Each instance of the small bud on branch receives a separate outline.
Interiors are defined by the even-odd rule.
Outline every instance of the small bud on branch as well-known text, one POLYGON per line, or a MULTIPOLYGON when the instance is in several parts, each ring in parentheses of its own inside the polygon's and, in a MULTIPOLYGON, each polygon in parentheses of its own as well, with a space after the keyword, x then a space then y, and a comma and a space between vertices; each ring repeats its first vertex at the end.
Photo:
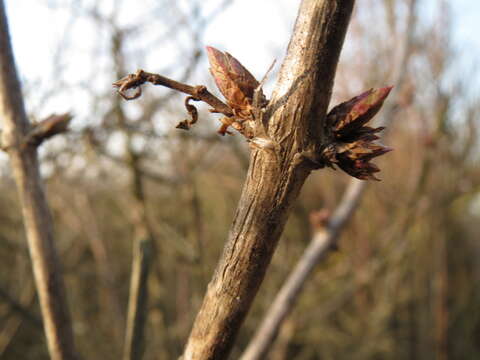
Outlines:
POLYGON ((254 135, 254 102, 263 106, 267 103, 261 89, 261 85, 241 63, 228 53, 223 53, 212 47, 207 47, 208 58, 211 66, 210 71, 220 91, 227 101, 227 105, 210 93, 205 86, 192 86, 178 82, 160 75, 139 70, 134 74, 130 74, 112 84, 118 89, 118 93, 126 100, 134 100, 142 95, 141 86, 147 82, 157 85, 162 85, 190 95, 185 102, 185 106, 192 119, 178 123, 177 128, 188 130, 198 119, 197 109, 188 101, 202 101, 212 106, 211 113, 221 113, 225 116, 220 119, 222 125, 218 131, 222 135, 231 133, 227 130, 230 126, 241 133, 250 140, 254 135), (133 95, 129 95, 128 90, 136 89, 133 95))
MULTIPOLYGON (((180 129, 188 130, 198 121, 198 110, 189 101, 202 101, 212 106, 211 112, 225 115, 220 119, 222 124, 218 131, 220 135, 230 134, 229 127, 233 128, 242 134, 253 146, 272 151, 276 147, 262 130, 262 110, 268 103, 262 91, 262 83, 258 82, 250 72, 236 59, 228 53, 224 53, 212 47, 206 47, 210 66, 210 71, 219 90, 225 98, 226 104, 210 93, 205 86, 192 86, 178 82, 160 75, 139 70, 113 83, 122 97, 127 100, 132 100, 141 96, 141 85, 147 82, 157 85, 162 85, 189 95, 185 101, 185 106, 190 116, 189 120, 181 121, 176 127, 180 129), (127 90, 136 89, 134 95, 128 95, 127 90)), ((310 159, 315 168, 336 165, 350 175, 363 180, 371 179, 378 180, 374 174, 380 171, 370 160, 392 150, 374 142, 379 139, 378 134, 384 127, 373 128, 365 125, 376 115, 393 87, 386 87, 378 89, 372 89, 334 107, 328 114, 326 120, 326 132, 331 138, 330 144, 323 146, 321 153, 314 151, 312 156, 308 156, 308 151, 303 152, 304 158, 310 159)))
POLYGON ((380 171, 377 166, 369 162, 373 158, 384 154, 392 150, 392 149, 373 142, 380 138, 375 134, 384 129, 383 127, 374 128, 365 126, 378 112, 382 106, 384 101, 393 87, 385 87, 378 89, 371 89, 351 99, 336 106, 328 113, 326 123, 329 131, 332 135, 333 141, 323 152, 323 156, 329 166, 337 165, 345 172, 354 177, 364 180, 370 179, 375 180, 380 180, 373 175, 380 171))

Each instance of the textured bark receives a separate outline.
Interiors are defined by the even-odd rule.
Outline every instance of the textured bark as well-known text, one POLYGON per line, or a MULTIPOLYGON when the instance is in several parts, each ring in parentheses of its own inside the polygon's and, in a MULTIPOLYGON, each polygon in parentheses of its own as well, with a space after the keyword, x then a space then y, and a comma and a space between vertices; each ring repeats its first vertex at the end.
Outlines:
POLYGON ((356 208, 366 187, 366 182, 362 182, 358 180, 354 179, 345 194, 339 206, 333 215, 327 228, 316 233, 294 269, 277 295, 247 348, 241 358, 241 360, 257 360, 265 357, 273 343, 282 324, 291 311, 307 280, 318 263, 325 258, 329 251, 335 244, 342 230, 356 208))
MULTIPOLYGON (((264 358, 275 340, 285 320, 291 312, 306 282, 318 263, 325 259, 331 248, 335 248, 336 242, 360 203, 368 183, 352 179, 343 197, 331 218, 326 228, 315 234, 305 251, 276 296, 243 354, 240 360, 255 360, 264 358)), ((408 61, 412 51, 416 0, 409 0, 408 5, 407 30, 402 38, 401 46, 398 48, 399 52, 398 61, 393 65, 391 81, 397 89, 390 101, 385 105, 382 118, 379 125, 388 126, 393 119, 397 106, 399 90, 403 87, 407 72, 408 61)))
POLYGON ((61 269, 54 243, 52 218, 45 196, 40 175, 36 147, 32 145, 23 146, 30 127, 25 111, 20 85, 17 75, 10 42, 4 4, 0 0, 0 117, 5 122, 2 137, 2 146, 8 151, 16 183, 18 188, 37 291, 39 296, 49 352, 52 360, 76 359, 71 322, 66 302, 64 285, 61 274, 61 269))
POLYGON ((208 288, 185 349, 184 359, 227 359, 238 331, 248 311, 260 285, 284 227, 293 203, 312 168, 306 157, 322 146, 324 139, 323 128, 325 115, 330 98, 336 67, 355 0, 304 0, 301 4, 295 27, 273 96, 264 116, 266 135, 274 144, 274 150, 254 149, 251 155, 250 166, 226 246, 208 288))

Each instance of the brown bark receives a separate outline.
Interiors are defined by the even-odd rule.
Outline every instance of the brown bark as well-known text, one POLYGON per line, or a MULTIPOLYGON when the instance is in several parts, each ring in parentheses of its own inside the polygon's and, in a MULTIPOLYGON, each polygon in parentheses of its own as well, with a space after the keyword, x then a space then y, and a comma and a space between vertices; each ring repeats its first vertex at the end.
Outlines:
POLYGON ((66 300, 63 280, 61 274, 61 269, 54 243, 53 224, 40 177, 36 146, 25 143, 30 127, 25 110, 19 81, 17 75, 11 46, 3 1, 0 2, 0 116, 4 122, 4 128, 2 138, 2 144, 9 154, 16 183, 18 188, 37 291, 39 296, 48 347, 51 358, 55 360, 66 359, 77 359, 74 345, 72 328, 66 300))
MULTIPOLYGON (((255 360, 265 357, 273 343, 284 321, 292 310, 306 282, 317 264, 325 258, 330 249, 334 248, 339 237, 357 208, 365 191, 367 183, 352 179, 343 197, 325 229, 316 233, 295 267, 273 301, 247 348, 240 358, 244 360, 255 360)), ((414 25, 416 0, 409 0, 408 7, 407 30, 402 40, 402 45, 399 49, 399 54, 392 70, 392 82, 396 85, 397 89, 393 99, 386 105, 383 112, 384 116, 380 122, 383 127, 389 125, 393 119, 397 106, 399 90, 403 85, 406 77, 408 61, 412 50, 412 40, 414 25)))
POLYGON ((257 360, 265 357, 277 336, 277 334, 287 316, 289 315, 307 280, 318 263, 327 256, 330 249, 334 247, 342 230, 356 209, 366 187, 366 183, 354 179, 345 194, 339 206, 332 217, 327 228, 319 231, 315 234, 306 250, 277 295, 268 310, 266 315, 241 358, 243 360, 257 360))
POLYGON ((264 116, 265 132, 274 145, 274 150, 256 149, 252 151, 249 170, 225 249, 209 285, 202 305, 193 326, 184 354, 184 359, 226 359, 231 349, 238 331, 248 311, 260 285, 279 239, 293 203, 311 169, 307 156, 322 147, 324 120, 331 93, 337 63, 353 7, 354 0, 304 0, 301 4, 294 31, 274 94, 264 116))

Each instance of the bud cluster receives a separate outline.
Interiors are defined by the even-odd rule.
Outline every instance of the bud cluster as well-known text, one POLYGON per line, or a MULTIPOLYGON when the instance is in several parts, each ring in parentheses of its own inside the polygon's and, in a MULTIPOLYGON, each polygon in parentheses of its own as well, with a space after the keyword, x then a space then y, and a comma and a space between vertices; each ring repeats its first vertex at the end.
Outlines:
POLYGON ((370 162, 371 159, 384 154, 392 150, 392 149, 375 142, 379 138, 376 134, 385 128, 381 127, 374 128, 365 125, 375 116, 382 106, 392 87, 387 87, 378 89, 371 89, 353 98, 334 107, 327 116, 326 122, 327 130, 331 135, 333 140, 331 145, 326 148, 322 154, 327 164, 331 166, 336 165, 351 176, 364 180, 380 180, 373 175, 380 171, 376 165, 370 162))
POLYGON ((255 92, 260 84, 246 68, 237 60, 227 52, 224 53, 212 47, 207 47, 208 58, 210 63, 210 71, 218 88, 225 98, 234 115, 231 117, 225 117, 221 119, 223 124, 219 131, 222 135, 229 132, 227 130, 230 125, 248 138, 253 137, 251 120, 253 122, 252 110, 255 92))

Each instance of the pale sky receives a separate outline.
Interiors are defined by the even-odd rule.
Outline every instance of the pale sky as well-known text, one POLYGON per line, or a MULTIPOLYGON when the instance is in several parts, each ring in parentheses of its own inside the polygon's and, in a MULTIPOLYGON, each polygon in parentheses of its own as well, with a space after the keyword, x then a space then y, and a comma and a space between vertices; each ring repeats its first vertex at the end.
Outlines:
MULTIPOLYGON (((290 31, 294 21, 299 1, 293 0, 238 0, 209 26, 203 39, 206 45, 212 45, 229 51, 260 76, 269 66, 275 53, 283 52, 288 41, 290 31)), ((8 14, 16 59, 22 78, 40 82, 50 80, 48 72, 50 68, 56 45, 62 37, 65 28, 69 21, 68 13, 60 11, 51 11, 44 5, 47 1, 17 0, 5 0, 8 14)), ((460 72, 478 63, 480 56, 480 0, 452 0, 454 15, 455 42, 457 48, 461 49, 462 57, 458 59, 460 72)), ((101 36, 86 22, 81 29, 81 36, 75 37, 75 47, 78 51, 68 59, 76 69, 83 69, 89 66, 87 53, 81 54, 81 48, 87 49, 93 37, 101 36)), ((75 102, 62 100, 46 106, 46 109, 41 109, 43 117, 52 112, 72 111, 77 114, 82 113, 88 104, 82 103, 82 96, 77 96, 75 102)), ((73 71, 69 73, 70 82, 74 80, 83 71, 73 71)), ((139 8, 137 0, 132 8, 132 13, 139 8)), ((479 89, 477 80, 473 87, 479 89)), ((152 1, 144 0, 145 6, 152 1)), ((358 7, 363 0, 357 0, 358 7)), ((438 0, 429 0, 433 4, 438 0)))

